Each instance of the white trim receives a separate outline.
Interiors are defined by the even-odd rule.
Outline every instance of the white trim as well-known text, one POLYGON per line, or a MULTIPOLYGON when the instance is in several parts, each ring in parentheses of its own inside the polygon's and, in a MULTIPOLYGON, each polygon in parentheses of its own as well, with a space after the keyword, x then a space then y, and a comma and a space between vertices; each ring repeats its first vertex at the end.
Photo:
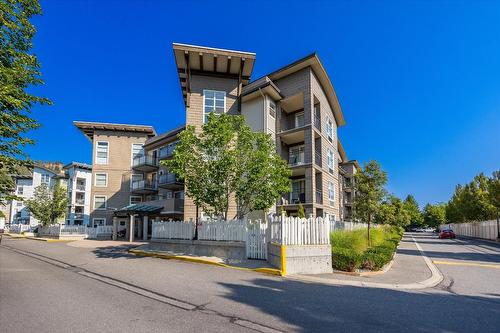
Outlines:
POLYGON ((109 153, 110 145, 108 141, 104 141, 100 140, 98 141, 96 141, 95 148, 95 164, 104 165, 108 165, 109 163, 109 153), (98 158, 97 156, 99 143, 105 143, 107 144, 106 155, 106 163, 100 163, 98 162, 98 158))
POLYGON ((214 109, 216 106, 216 102, 215 93, 224 93, 224 109, 223 113, 226 113, 227 111, 226 106, 227 108, 227 93, 226 91, 218 90, 207 89, 203 89, 203 106, 202 119, 202 123, 205 124, 205 118, 207 114, 205 110, 206 100, 206 92, 214 92, 214 109))
POLYGON ((104 172, 95 172, 94 175, 94 185, 95 187, 104 188, 108 186, 108 173, 104 172), (105 184, 104 186, 100 185, 97 185, 97 175, 105 175, 105 184))
POLYGON ((94 195, 93 202, 93 206, 94 210, 106 210, 107 208, 107 196, 105 195, 94 195), (104 207, 102 208, 96 208, 96 197, 103 197, 104 199, 104 207))

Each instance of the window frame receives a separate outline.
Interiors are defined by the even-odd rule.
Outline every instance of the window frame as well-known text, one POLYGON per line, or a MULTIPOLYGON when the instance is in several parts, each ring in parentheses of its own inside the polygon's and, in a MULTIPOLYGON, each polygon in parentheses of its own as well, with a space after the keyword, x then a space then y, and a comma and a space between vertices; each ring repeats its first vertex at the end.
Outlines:
POLYGON ((24 195, 24 185, 18 185, 17 192, 18 195, 24 195))
POLYGON ((94 175, 94 185, 95 187, 104 188, 108 186, 108 173, 100 172, 96 172, 94 175), (98 185, 97 182, 97 175, 105 175, 105 185, 98 185))
POLYGON ((335 154, 333 150, 329 148, 328 147, 327 154, 327 161, 328 171, 330 174, 334 174, 335 170, 335 154))
POLYGON ((92 227, 95 228, 98 226, 95 223, 96 220, 102 220, 103 222, 103 224, 99 224, 103 226, 106 225, 106 218, 93 218, 92 221, 92 227))
POLYGON ((334 206, 335 202, 335 186, 333 182, 329 180, 328 183, 328 198, 329 204, 330 206, 334 206))
POLYGON ((138 195, 140 196, 136 195, 130 195, 129 200, 129 205, 130 205, 134 204, 132 202, 132 198, 139 198, 141 203, 143 202, 142 200, 142 196, 138 195))
POLYGON ((332 144, 333 142, 333 123, 329 116, 326 120, 326 126, 327 138, 332 144))
POLYGON ((294 114, 294 123, 295 127, 293 128, 297 128, 305 126, 305 115, 304 111, 299 111, 294 114), (302 125, 299 124, 299 120, 298 120, 301 116, 302 118, 302 125))
POLYGON ((277 109, 275 101, 269 100, 268 105, 268 113, 271 118, 276 119, 276 109, 277 109), (273 107, 270 106, 273 105, 273 107), (270 112, 273 111, 273 113, 270 112))
POLYGON ((107 196, 105 195, 94 195, 93 202, 94 211, 95 210, 100 210, 98 211, 106 210, 107 208, 107 196), (96 205, 96 199, 97 197, 102 198, 104 198, 104 207, 97 208, 96 205))
POLYGON ((98 140, 97 142, 96 140, 95 151, 95 164, 102 165, 108 165, 109 163, 109 154, 110 146, 109 141, 98 140), (99 144, 101 143, 106 143, 106 162, 104 163, 99 161, 98 152, 99 154, 99 144))
POLYGON ((223 102, 224 100, 223 112, 221 113, 226 113, 227 103, 227 92, 222 90, 203 89, 203 104, 202 123, 206 125, 206 119, 209 114, 213 112, 216 114, 219 114, 214 112, 216 109, 216 101, 218 100, 216 97, 216 93, 223 93, 224 97, 223 102), (207 92, 212 92, 214 93, 213 102, 213 110, 208 113, 206 111, 206 102, 207 98, 206 96, 207 92))

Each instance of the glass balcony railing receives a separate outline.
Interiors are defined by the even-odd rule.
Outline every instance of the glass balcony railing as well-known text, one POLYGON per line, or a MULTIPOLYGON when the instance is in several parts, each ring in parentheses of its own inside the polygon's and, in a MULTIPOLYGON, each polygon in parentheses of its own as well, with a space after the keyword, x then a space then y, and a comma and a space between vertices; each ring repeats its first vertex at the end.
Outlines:
POLYGON ((150 155, 140 155, 142 156, 138 156, 133 159, 133 167, 148 166, 158 167, 158 162, 156 158, 154 156, 150 155))
POLYGON ((133 191, 156 191, 157 189, 157 184, 154 182, 153 182, 146 180, 138 180, 132 182, 131 189, 133 191))
POLYGON ((301 165, 305 163, 305 158, 304 153, 293 153, 289 155, 289 164, 290 166, 294 166, 301 165))
POLYGON ((168 158, 172 157, 174 151, 176 146, 177 146, 177 142, 170 144, 167 146, 166 147, 162 147, 159 151, 159 158, 162 159, 168 158))

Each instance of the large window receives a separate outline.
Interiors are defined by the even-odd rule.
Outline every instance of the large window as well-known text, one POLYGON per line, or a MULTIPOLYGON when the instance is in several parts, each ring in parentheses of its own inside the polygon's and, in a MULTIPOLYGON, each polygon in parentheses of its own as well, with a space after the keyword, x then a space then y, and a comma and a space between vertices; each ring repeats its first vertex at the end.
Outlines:
POLYGON ((94 218, 93 221, 93 226, 94 228, 98 226, 102 226, 106 224, 106 220, 103 218, 94 218))
POLYGON ((335 160, 334 156, 334 152, 330 149, 328 149, 327 154, 327 161, 329 172, 333 174, 334 170, 335 160))
POLYGON ((295 128, 304 126, 304 111, 295 113, 295 128))
POLYGON ((96 196, 98 195, 94 196, 94 209, 99 210, 105 210, 107 206, 106 197, 107 196, 96 196))
POLYGON ((23 186, 18 186, 17 193, 19 195, 23 195, 24 190, 23 186))
POLYGON ((105 173, 96 173, 95 176, 95 186, 98 187, 107 187, 107 174, 105 173))
POLYGON ((333 142, 333 124, 330 118, 327 118, 326 127, 327 136, 329 141, 332 142, 333 142))
POLYGON ((144 154, 144 152, 142 144, 134 144, 136 143, 132 144, 131 153, 132 163, 133 165, 133 160, 137 157, 143 156, 144 154))
POLYGON ((203 90, 204 100, 204 123, 208 122, 208 116, 212 111, 216 114, 221 114, 225 112, 226 106, 226 91, 203 90))
POLYGON ((50 183, 50 175, 48 174, 41 174, 41 182, 42 184, 46 184, 49 185, 50 183))
POLYGON ((97 141, 96 144, 96 154, 95 163, 98 164, 104 164, 102 165, 108 164, 109 147, 109 143, 105 141, 97 141))
POLYGON ((328 184, 328 191, 329 205, 332 206, 334 205, 335 197, 335 188, 333 182, 329 181, 328 184))

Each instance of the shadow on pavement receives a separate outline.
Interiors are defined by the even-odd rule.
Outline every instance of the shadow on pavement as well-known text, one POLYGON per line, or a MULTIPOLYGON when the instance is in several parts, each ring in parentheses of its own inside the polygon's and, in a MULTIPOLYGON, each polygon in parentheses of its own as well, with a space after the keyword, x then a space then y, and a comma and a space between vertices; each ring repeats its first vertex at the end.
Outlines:
POLYGON ((137 259, 142 258, 128 252, 131 249, 137 247, 137 245, 121 245, 119 246, 113 246, 99 247, 91 251, 96 255, 97 258, 104 258, 117 259, 121 258, 132 259, 137 259))
POLYGON ((254 279, 250 285, 219 283, 229 291, 225 297, 230 300, 248 305, 277 318, 295 327, 296 330, 306 332, 400 332, 404 331, 415 332, 498 332, 500 313, 500 296, 491 294, 492 298, 459 296, 448 293, 413 293, 402 291, 344 286, 331 286, 287 280, 254 279))

